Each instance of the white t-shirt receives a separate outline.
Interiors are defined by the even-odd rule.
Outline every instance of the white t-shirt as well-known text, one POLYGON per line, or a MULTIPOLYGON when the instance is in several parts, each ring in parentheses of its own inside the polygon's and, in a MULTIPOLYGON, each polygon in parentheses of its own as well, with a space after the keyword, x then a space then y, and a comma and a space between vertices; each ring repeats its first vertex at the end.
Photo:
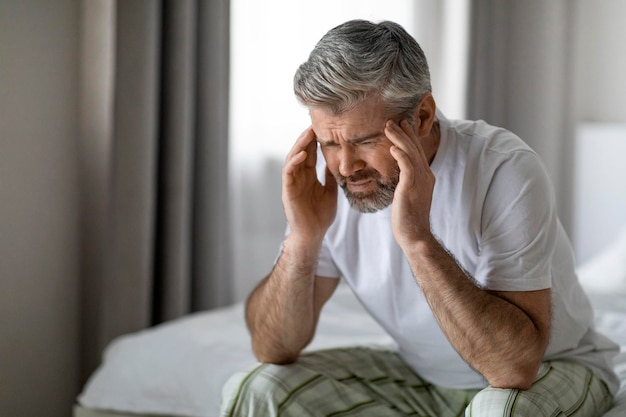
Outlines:
MULTIPOLYGON (((546 172, 538 156, 520 139, 506 130, 490 126, 481 121, 450 121, 438 112, 441 131, 441 141, 431 168, 437 178, 431 208, 431 229, 462 268, 485 288, 504 291, 526 291, 552 288, 553 308, 553 327, 545 359, 566 357, 584 362, 615 392, 619 384, 610 367, 611 358, 617 351, 617 345, 593 331, 593 315, 591 306, 576 278, 571 245, 557 217, 553 192, 546 172)), ((318 262, 317 275, 328 277, 342 277, 370 313, 396 341, 399 355, 423 378, 437 385, 454 388, 482 388, 488 383, 461 358, 443 334, 411 272, 409 264, 391 232, 391 207, 372 214, 364 214, 352 209, 340 190, 336 219, 326 234, 318 262)))

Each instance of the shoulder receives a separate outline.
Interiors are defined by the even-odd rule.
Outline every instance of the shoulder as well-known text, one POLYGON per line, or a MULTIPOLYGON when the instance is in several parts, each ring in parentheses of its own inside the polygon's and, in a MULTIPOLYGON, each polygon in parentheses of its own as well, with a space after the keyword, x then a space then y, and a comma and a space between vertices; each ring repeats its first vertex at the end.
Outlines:
POLYGON ((453 153, 462 153, 469 167, 475 168, 477 172, 489 176, 509 173, 514 175, 518 173, 523 176, 529 175, 533 176, 537 175, 544 176, 545 170, 543 162, 539 156, 524 140, 514 133, 504 128, 492 125, 482 120, 445 120, 449 145, 453 153))

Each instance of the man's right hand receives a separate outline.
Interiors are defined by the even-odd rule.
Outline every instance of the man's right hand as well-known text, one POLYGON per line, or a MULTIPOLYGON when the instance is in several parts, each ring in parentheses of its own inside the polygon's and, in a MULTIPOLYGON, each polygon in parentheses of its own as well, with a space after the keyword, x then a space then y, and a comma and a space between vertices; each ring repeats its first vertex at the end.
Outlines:
POLYGON ((302 244, 320 242, 335 218, 337 203, 337 184, 333 175, 326 168, 325 185, 321 184, 317 177, 316 169, 317 153, 317 144, 313 130, 310 126, 298 138, 288 155, 282 173, 282 200, 287 221, 289 225, 291 238, 302 244))
POLYGON ((309 127, 301 134, 288 155, 282 173, 282 199, 290 231, 283 244, 283 250, 270 274, 260 283, 247 300, 246 309, 246 320, 251 333, 253 351, 259 361, 271 363, 292 363, 313 338, 321 309, 336 288, 338 280, 332 277, 319 277, 315 276, 317 260, 324 235, 334 220, 337 208, 337 182, 327 169, 324 186, 318 180, 316 170, 317 144, 313 130, 309 127))

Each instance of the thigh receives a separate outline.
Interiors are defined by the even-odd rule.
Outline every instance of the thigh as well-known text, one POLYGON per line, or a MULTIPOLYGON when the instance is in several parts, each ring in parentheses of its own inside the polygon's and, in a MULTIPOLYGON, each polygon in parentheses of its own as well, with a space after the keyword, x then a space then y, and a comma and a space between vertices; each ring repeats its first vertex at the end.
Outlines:
POLYGON ((410 415, 443 417, 460 415, 471 399, 471 394, 462 390, 440 390, 425 382, 410 369, 395 352, 362 348, 344 348, 313 352, 303 355, 293 364, 282 366, 263 364, 247 375, 236 378, 225 387, 222 416, 229 416, 363 416, 390 417, 410 415))
POLYGON ((489 387, 477 394, 466 411, 466 416, 523 417, 528 416, 545 417, 595 417, 600 416, 609 409, 612 401, 611 395, 603 382, 596 377, 588 368, 581 364, 569 361, 551 361, 543 364, 534 383, 530 389, 525 391, 508 389, 498 389, 489 387))

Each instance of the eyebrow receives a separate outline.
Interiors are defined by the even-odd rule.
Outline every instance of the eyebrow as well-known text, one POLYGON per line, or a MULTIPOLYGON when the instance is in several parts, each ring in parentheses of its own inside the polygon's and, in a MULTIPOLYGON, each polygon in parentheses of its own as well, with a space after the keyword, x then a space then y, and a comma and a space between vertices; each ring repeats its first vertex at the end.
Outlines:
MULTIPOLYGON (((350 144, 356 144, 375 138, 379 137, 384 136, 384 131, 375 132, 361 136, 355 137, 344 141, 350 144)), ((321 138, 316 134, 316 137, 319 143, 323 145, 328 144, 334 143, 334 141, 321 138)))

